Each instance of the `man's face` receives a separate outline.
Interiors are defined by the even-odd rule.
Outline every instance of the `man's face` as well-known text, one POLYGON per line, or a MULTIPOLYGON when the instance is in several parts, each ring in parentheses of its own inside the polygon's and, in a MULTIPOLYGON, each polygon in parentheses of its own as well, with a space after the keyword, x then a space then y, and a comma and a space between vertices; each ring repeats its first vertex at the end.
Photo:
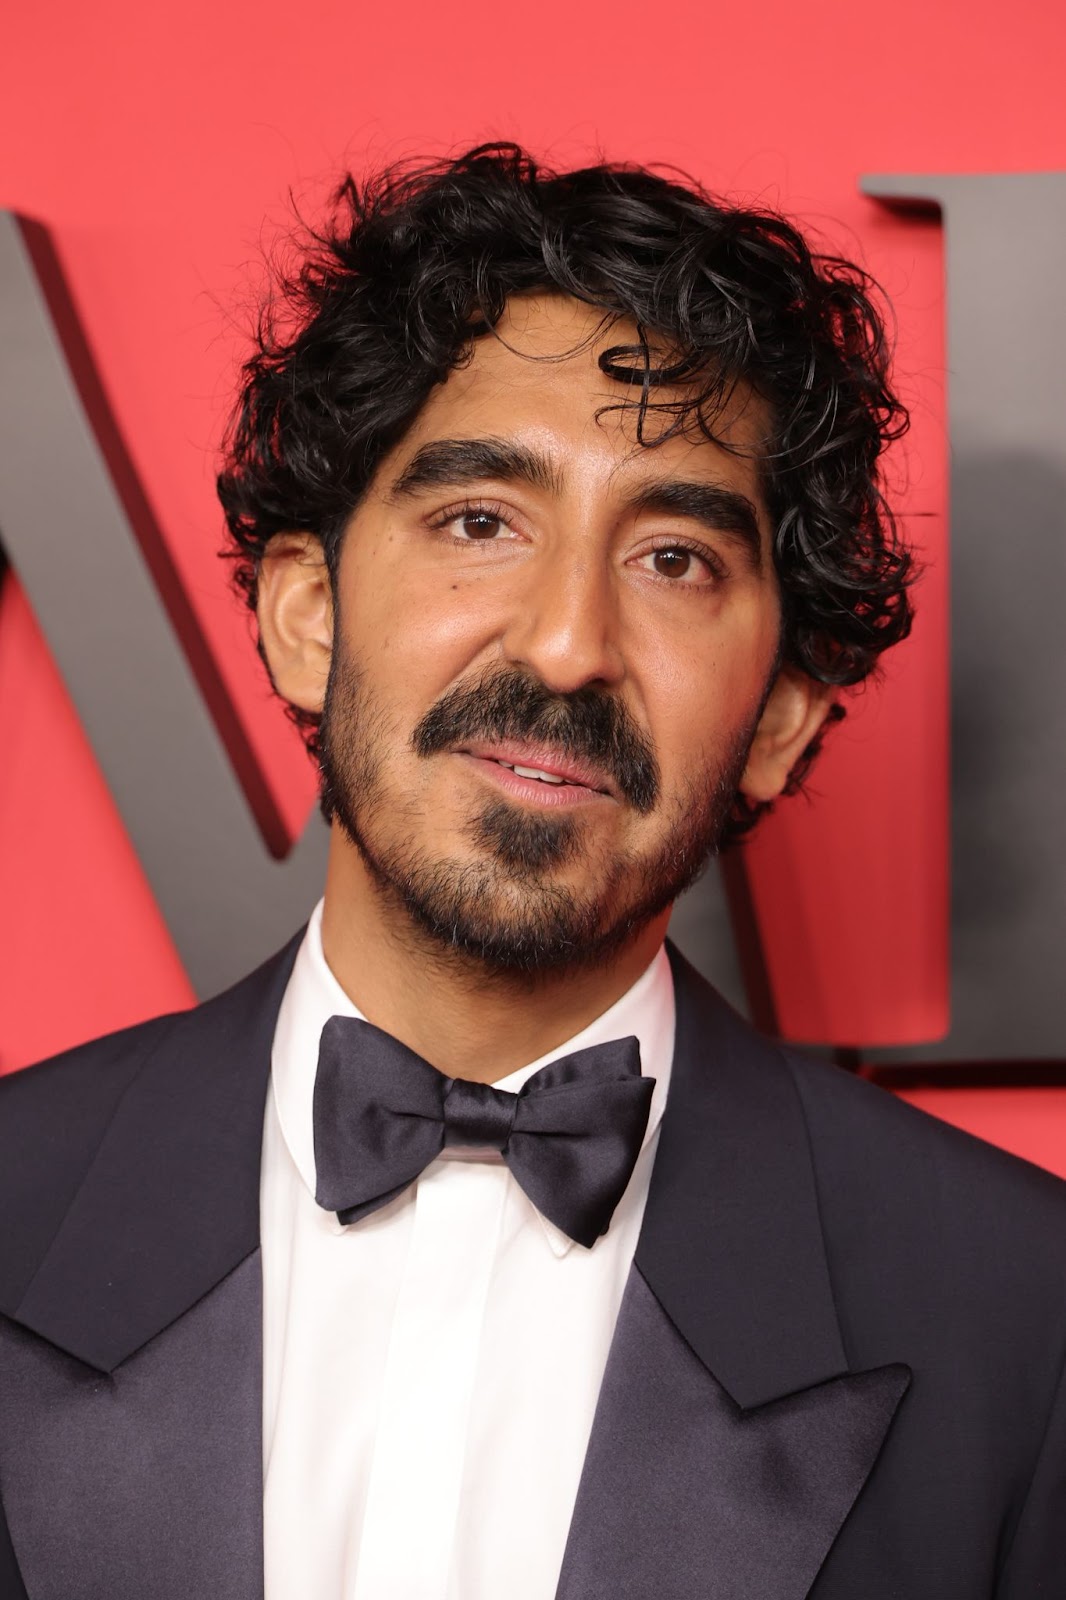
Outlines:
POLYGON ((513 301, 495 337, 478 339, 469 363, 436 389, 411 430, 382 466, 344 535, 336 583, 333 651, 323 728, 324 772, 336 818, 380 889, 438 940, 498 969, 536 971, 580 965, 626 943, 690 883, 711 851, 736 790, 775 669, 781 615, 753 450, 766 417, 753 401, 719 423, 739 450, 681 437, 649 450, 636 443, 634 410, 607 410, 635 394, 600 372, 597 356, 627 337, 617 326, 597 333, 600 315, 569 299, 544 296, 513 301))

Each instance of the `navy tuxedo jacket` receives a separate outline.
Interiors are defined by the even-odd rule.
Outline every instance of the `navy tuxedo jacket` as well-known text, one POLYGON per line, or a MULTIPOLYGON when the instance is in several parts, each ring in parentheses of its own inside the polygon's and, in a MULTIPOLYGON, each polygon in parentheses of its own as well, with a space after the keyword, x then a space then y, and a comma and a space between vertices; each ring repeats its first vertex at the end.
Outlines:
MULTIPOLYGON (((567 1544, 557 1600, 1031 1600, 1066 1596, 1066 1184, 908 1108, 880 1090, 762 1040, 674 953, 678 1022, 674 1072, 642 1231, 608 1361, 567 1544)), ((259 1600, 262 1595, 260 1149, 273 1028, 297 943, 213 1002, 97 1041, 0 1083, 0 1600, 259 1600)))

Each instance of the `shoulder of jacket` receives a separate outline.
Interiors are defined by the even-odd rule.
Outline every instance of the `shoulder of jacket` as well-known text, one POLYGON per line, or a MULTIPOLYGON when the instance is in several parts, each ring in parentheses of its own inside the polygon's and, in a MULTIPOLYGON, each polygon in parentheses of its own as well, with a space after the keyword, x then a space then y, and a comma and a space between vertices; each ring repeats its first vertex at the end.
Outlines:
POLYGON ((1045 1169, 946 1122, 881 1087, 793 1050, 783 1050, 804 1107, 816 1170, 825 1189, 825 1204, 835 1209, 851 1205, 904 1228, 926 1226, 932 1238, 966 1235, 983 1240, 985 1252, 1007 1258, 1014 1248, 1035 1266, 1066 1274, 1066 1181, 1045 1169))
POLYGON ((55 1055, 0 1077, 0 1141, 9 1142, 18 1130, 39 1124, 41 1133, 61 1142, 64 1135, 75 1136, 79 1130, 68 1119, 91 1116, 94 1108, 109 1109, 147 1055, 153 1051, 185 1012, 157 1017, 78 1044, 55 1055))
MULTIPOLYGON (((16 1137, 16 1128, 30 1128, 61 1144, 65 1134, 77 1138, 77 1123, 99 1111, 108 1116, 124 1089, 161 1046, 186 1035, 191 1040, 217 1039, 221 1043, 247 1029, 271 987, 279 991, 287 980, 304 930, 300 930, 283 949, 224 991, 185 1010, 170 1012, 90 1040, 39 1062, 0 1077, 0 1141, 16 1137)), ((0 1142, 0 1176, 3 1171, 3 1143, 0 1142)))

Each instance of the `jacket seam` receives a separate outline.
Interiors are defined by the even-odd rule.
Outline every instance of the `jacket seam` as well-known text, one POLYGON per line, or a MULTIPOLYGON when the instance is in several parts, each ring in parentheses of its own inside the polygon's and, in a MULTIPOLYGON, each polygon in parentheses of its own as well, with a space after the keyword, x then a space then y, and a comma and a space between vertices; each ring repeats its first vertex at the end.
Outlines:
POLYGON ((1023 1498, 1010 1539, 997 1569, 996 1577, 997 1591, 1004 1577, 1010 1576, 1008 1571, 1026 1514, 1037 1476, 1049 1444, 1052 1425, 1056 1417, 1066 1378, 1066 1344, 1064 1346, 1051 1396, 1051 1401, 1023 1498))
POLYGON ((787 1072, 801 1113, 806 1147, 810 1164, 815 1202, 822 1241, 825 1266, 840 1340, 849 1372, 854 1370, 853 1352, 849 1350, 841 1315, 841 1303, 830 1250, 823 1199, 823 1186, 815 1151, 806 1101, 801 1083, 790 1053, 778 1045, 777 1053, 787 1072))

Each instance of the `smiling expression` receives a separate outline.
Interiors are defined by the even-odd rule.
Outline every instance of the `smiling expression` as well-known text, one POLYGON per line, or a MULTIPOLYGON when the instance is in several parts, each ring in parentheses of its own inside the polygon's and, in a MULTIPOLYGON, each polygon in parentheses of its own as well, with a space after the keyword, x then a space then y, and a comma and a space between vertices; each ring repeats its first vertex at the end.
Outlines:
POLYGON ((604 375, 596 358, 620 336, 596 311, 561 296, 532 296, 511 303, 494 336, 478 338, 468 361, 436 388, 407 435, 384 461, 345 531, 335 578, 335 614, 324 732, 327 793, 359 867, 430 934, 493 964, 536 966, 594 956, 646 924, 691 880, 710 851, 739 783, 761 798, 777 791, 788 771, 788 735, 804 740, 797 715, 772 714, 781 613, 755 445, 767 422, 760 403, 740 397, 715 426, 725 444, 682 435, 649 449, 636 442, 633 391, 604 375))

